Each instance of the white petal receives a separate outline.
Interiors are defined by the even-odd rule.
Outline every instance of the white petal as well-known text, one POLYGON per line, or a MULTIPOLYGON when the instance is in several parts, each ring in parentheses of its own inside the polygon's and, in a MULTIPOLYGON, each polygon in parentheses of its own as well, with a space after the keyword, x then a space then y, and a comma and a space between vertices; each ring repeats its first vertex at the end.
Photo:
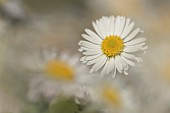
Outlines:
POLYGON ((79 50, 81 50, 81 52, 84 51, 101 51, 101 49, 99 48, 95 48, 95 49, 84 47, 82 45, 82 48, 81 46, 79 50))
POLYGON ((142 59, 140 57, 136 57, 135 55, 130 54, 123 52, 125 53, 120 54, 123 55, 125 58, 134 59, 138 62, 142 62, 142 59))
POLYGON ((131 66, 135 66, 135 63, 130 60, 126 59, 124 56, 120 56, 131 66))
POLYGON ((135 60, 138 62, 142 62, 143 61, 142 58, 138 57, 135 57, 135 60))
POLYGON ((140 33, 144 33, 144 30, 140 30, 140 33))
POLYGON ((121 17, 120 20, 120 25, 117 35, 120 36, 123 30, 125 23, 125 17, 121 17))
POLYGON ((86 51, 82 52, 82 54, 87 56, 92 55, 102 54, 103 53, 100 49, 100 51, 86 51))
POLYGON ((127 75, 129 74, 125 71, 127 70, 124 70, 124 74, 127 75))
POLYGON ((114 58, 110 58, 108 62, 108 66, 106 70, 108 71, 106 71, 107 73, 105 74, 109 74, 112 70, 113 72, 114 66, 115 68, 115 63, 114 58))
POLYGON ((79 52, 83 52, 83 49, 79 48, 78 50, 79 52))
POLYGON ((109 23, 109 18, 104 16, 103 18, 102 16, 103 22, 103 24, 105 27, 106 36, 110 36, 109 27, 110 26, 109 23))
POLYGON ((122 55, 127 58, 132 59, 136 58, 135 57, 135 55, 129 54, 124 52, 120 55, 122 55))
POLYGON ((91 65, 95 63, 95 61, 93 60, 91 61, 86 61, 86 65, 91 65))
POLYGON ((146 42, 134 45, 129 45, 125 47, 129 48, 141 48, 142 49, 146 43, 144 43, 146 42))
POLYGON ((82 61, 83 64, 88 62, 86 61, 82 61))
POLYGON ((113 79, 116 75, 116 66, 114 66, 114 68, 111 74, 112 76, 113 79))
POLYGON ((125 27, 123 33, 122 31, 121 38, 123 39, 130 33, 134 26, 134 22, 132 22, 129 26, 125 27))
POLYGON ((86 35, 87 34, 82 34, 82 37, 91 42, 97 44, 101 44, 102 40, 101 39, 100 40, 98 36, 98 38, 86 35))
POLYGON ((126 52, 135 52, 141 50, 141 46, 136 46, 138 47, 125 47, 124 50, 126 52))
POLYGON ((98 62, 100 60, 106 57, 103 56, 105 55, 102 55, 100 56, 95 59, 88 61, 87 60, 87 65, 91 65, 98 62))
POLYGON ((85 56, 87 57, 83 59, 87 61, 95 59, 101 55, 102 53, 99 54, 90 56, 85 56))
POLYGON ((91 54, 102 53, 102 50, 97 50, 99 49, 94 50, 92 49, 88 49, 90 50, 86 50, 82 52, 85 53, 89 52, 91 54))
POLYGON ((144 42, 142 43, 140 43, 132 46, 141 46, 141 47, 147 44, 144 42))
POLYGON ((88 48, 94 49, 97 48, 102 48, 100 46, 86 41, 80 41, 79 43, 80 45, 85 47, 88 48))
POLYGON ((126 46, 124 49, 125 52, 135 52, 141 50, 145 50, 149 48, 147 46, 143 46, 146 44, 144 43, 140 43, 142 44, 139 44, 131 46, 126 46))
POLYGON ((103 53, 100 51, 87 51, 82 53, 84 55, 95 55, 103 53))
POLYGON ((96 71, 97 71, 104 66, 104 65, 107 61, 108 58, 106 57, 103 61, 95 70, 96 71))
POLYGON ((114 28, 115 20, 114 16, 111 16, 110 19, 110 35, 113 35, 114 33, 114 28))
POLYGON ((148 46, 146 46, 141 49, 141 50, 145 50, 148 49, 148 46))
POLYGON ((104 56, 103 54, 100 58, 96 59, 96 62, 92 67, 94 70, 101 65, 106 58, 105 54, 104 56))
POLYGON ((85 31, 89 36, 93 37, 98 40, 101 41, 103 40, 96 34, 96 33, 89 29, 85 29, 85 31))
POLYGON ((118 16, 116 17, 115 26, 115 30, 114 35, 117 35, 119 31, 120 23, 120 16, 118 16))
POLYGON ((81 61, 85 61, 85 57, 87 56, 83 56, 80 60, 81 61))
POLYGON ((106 30, 102 17, 99 21, 100 28, 103 35, 102 39, 103 37, 103 39, 107 36, 106 31, 106 30))
POLYGON ((108 63, 108 62, 107 60, 101 72, 100 73, 100 77, 103 78, 104 76, 105 74, 106 76, 106 70, 108 63))
POLYGON ((124 42, 130 41, 132 39, 139 33, 140 29, 141 28, 138 28, 136 29, 128 36, 124 39, 124 42))
POLYGON ((105 33, 103 31, 104 28, 103 27, 101 24, 100 20, 98 20, 97 19, 96 24, 98 27, 98 29, 100 33, 100 36, 103 40, 105 37, 105 33))
POLYGON ((128 27, 130 22, 130 18, 127 18, 125 24, 125 26, 122 32, 121 36, 121 38, 123 33, 123 36, 128 27))
POLYGON ((139 38, 132 40, 124 44, 127 45, 135 45, 143 42, 146 41, 146 38, 139 38))
POLYGON ((101 27, 104 37, 104 38, 108 36, 107 33, 107 27, 105 25, 105 21, 103 16, 100 20, 100 23, 101 27))
POLYGON ((118 56, 117 56, 119 60, 122 65, 124 70, 127 70, 128 68, 128 64, 127 63, 122 57, 118 56))
POLYGON ((119 57, 115 57, 115 65, 117 69, 120 73, 122 73, 123 67, 118 58, 119 57))
MULTIPOLYGON (((97 22, 95 23, 96 22, 92 22, 93 27, 97 33, 100 37, 101 39, 102 35, 99 28, 101 26, 98 26, 97 22)), ((97 19, 97 21, 98 21, 98 20, 97 19)))

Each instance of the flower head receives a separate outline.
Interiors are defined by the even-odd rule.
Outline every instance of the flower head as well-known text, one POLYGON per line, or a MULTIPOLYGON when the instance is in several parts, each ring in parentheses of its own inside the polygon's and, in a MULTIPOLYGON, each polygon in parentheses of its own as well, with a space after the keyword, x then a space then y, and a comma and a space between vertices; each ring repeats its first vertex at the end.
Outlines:
POLYGON ((46 51, 45 55, 46 57, 46 59, 43 65, 44 65, 43 68, 44 73, 50 77, 57 79, 58 81, 62 81, 66 83, 78 83, 83 84, 87 82, 85 82, 89 77, 85 75, 88 75, 87 69, 88 70, 85 66, 78 62, 80 57, 76 55, 72 56, 68 54, 70 53, 64 52, 60 54, 55 53, 51 53, 51 57, 50 55, 50 51, 46 51), (53 54, 55 55, 52 55, 53 54))
MULTIPOLYGON (((34 60, 36 59, 36 61, 33 62, 34 68, 34 70, 37 70, 35 74, 37 75, 31 79, 28 95, 29 100, 34 101, 34 100, 37 101, 41 100, 42 97, 47 100, 50 101, 54 99, 55 99, 56 96, 62 95, 69 96, 73 96, 77 95, 79 88, 80 87, 87 84, 90 78, 89 74, 87 70, 87 67, 78 62, 80 57, 75 55, 73 56, 70 55, 66 52, 64 52, 60 54, 54 50, 50 49, 52 50, 44 50, 41 54, 41 52, 37 55, 35 55, 40 57, 36 58, 34 58, 34 60)), ((33 67, 30 65, 31 61, 31 59, 27 59, 24 63, 31 66, 27 66, 29 67, 33 67)))
POLYGON ((134 22, 130 22, 130 18, 126 18, 122 16, 113 17, 115 16, 112 16, 108 17, 103 17, 95 22, 92 23, 96 33, 92 31, 89 29, 85 29, 86 34, 82 34, 82 37, 87 40, 86 41, 82 40, 79 42, 80 47, 79 51, 83 53, 84 56, 80 59, 82 63, 86 63, 88 65, 93 65, 90 71, 90 73, 100 70, 101 70, 100 75, 103 76, 112 73, 114 78, 116 71, 122 73, 123 71, 125 75, 128 75, 127 71, 129 67, 129 65, 131 66, 135 66, 135 63, 132 61, 135 60, 139 63, 142 59, 134 55, 134 53, 141 50, 144 51, 148 48, 145 44, 145 40, 147 39, 138 35, 144 32, 139 28, 137 28, 133 30, 134 24, 134 22))
POLYGON ((86 83, 85 81, 90 77, 85 75, 89 75, 88 70, 88 68, 80 63, 79 62, 80 57, 77 55, 72 55, 67 52, 62 52, 60 53, 55 50, 55 48, 51 49, 46 49, 42 51, 37 52, 30 57, 24 57, 24 59, 22 60, 25 67, 34 72, 36 72, 36 74, 43 75, 50 78, 50 79, 54 79, 58 81, 56 82, 71 83, 86 83))
POLYGON ((110 113, 109 111, 116 112, 120 111, 121 112, 123 111, 130 112, 134 111, 139 107, 133 103, 135 103, 137 102, 135 98, 131 98, 134 97, 132 88, 127 87, 129 88, 125 88, 125 86, 119 81, 115 81, 114 83, 110 80, 103 80, 101 81, 93 86, 94 87, 86 87, 86 91, 89 96, 91 103, 96 105, 97 106, 103 106, 99 109, 104 110, 108 110, 107 113, 109 112, 110 113))

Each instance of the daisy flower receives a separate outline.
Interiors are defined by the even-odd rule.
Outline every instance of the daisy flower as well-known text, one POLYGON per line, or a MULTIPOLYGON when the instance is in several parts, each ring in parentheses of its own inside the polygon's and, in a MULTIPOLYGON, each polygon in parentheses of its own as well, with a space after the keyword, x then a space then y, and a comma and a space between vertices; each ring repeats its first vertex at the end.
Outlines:
POLYGON ((85 75, 89 75, 88 70, 88 68, 80 63, 79 62, 80 57, 77 55, 71 55, 67 52, 58 53, 55 49, 48 49, 41 51, 37 52, 31 56, 25 56, 22 60, 23 63, 26 68, 28 68, 29 71, 31 71, 35 72, 36 75, 41 74, 53 79, 57 80, 59 82, 72 83, 70 82, 85 83, 85 82, 86 79, 91 78, 85 75))
POLYGON ((130 22, 130 18, 126 18, 122 16, 113 17, 115 16, 105 17, 105 16, 100 19, 92 23, 93 26, 95 30, 95 32, 89 29, 85 29, 86 34, 82 34, 82 37, 87 40, 81 40, 79 43, 80 47, 79 50, 84 56, 79 60, 83 62, 81 63, 85 63, 88 65, 93 65, 90 71, 90 73, 95 72, 99 70, 101 70, 100 74, 101 76, 102 77, 111 73, 112 73, 113 78, 116 74, 116 70, 117 71, 121 73, 124 72, 125 75, 128 75, 127 71, 129 67, 129 65, 131 66, 135 66, 135 64, 133 60, 135 60, 139 63, 142 59, 134 55, 134 53, 140 51, 144 51, 148 48, 145 44, 145 40, 147 39, 138 35, 143 33, 143 31, 139 28, 133 29, 134 25, 134 22, 130 22))
POLYGON ((87 67, 78 62, 80 58, 79 56, 73 56, 69 55, 66 51, 60 54, 54 50, 44 50, 44 51, 34 55, 36 57, 32 59, 27 57, 24 62, 24 63, 29 69, 30 70, 34 72, 33 75, 34 75, 31 80, 30 83, 28 95, 29 100, 33 100, 37 101, 41 99, 39 98, 42 96, 48 100, 51 100, 58 95, 62 94, 63 95, 72 96, 80 89, 77 87, 88 84, 88 81, 92 78, 89 75, 87 67), (31 59, 32 60, 32 64, 31 61, 31 59))
POLYGON ((137 103, 133 97, 134 97, 133 92, 131 88, 124 88, 120 81, 119 81, 118 85, 115 81, 114 83, 111 81, 102 81, 92 87, 86 87, 87 94, 88 94, 91 99, 92 104, 95 104, 95 106, 103 106, 101 107, 100 107, 102 111, 106 111, 107 113, 112 111, 116 112, 120 111, 121 112, 125 111, 128 112, 136 111, 138 107, 137 103))
POLYGON ((69 83, 85 84, 86 82, 90 77, 86 76, 90 74, 88 74, 88 68, 80 63, 79 62, 80 57, 75 55, 70 55, 69 53, 65 52, 59 54, 55 53, 51 53, 51 57, 50 54, 48 51, 44 51, 46 52, 45 54, 46 60, 43 65, 44 65, 43 67, 45 74, 49 76, 57 79, 58 80, 69 83))

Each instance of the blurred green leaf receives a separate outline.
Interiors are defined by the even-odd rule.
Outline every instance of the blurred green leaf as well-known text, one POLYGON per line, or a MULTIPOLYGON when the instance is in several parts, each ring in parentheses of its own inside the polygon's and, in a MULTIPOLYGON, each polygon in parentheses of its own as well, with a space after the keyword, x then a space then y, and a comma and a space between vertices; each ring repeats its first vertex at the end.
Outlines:
POLYGON ((50 103, 48 103, 42 99, 43 100, 37 103, 32 103, 26 104, 21 113, 47 113, 48 108, 49 104, 50 103))
POLYGON ((57 99, 57 101, 49 107, 49 112, 47 113, 76 113, 76 112, 78 109, 77 105, 74 100, 74 98, 62 98, 64 97, 57 99))
POLYGON ((93 109, 88 109, 90 108, 86 109, 85 109, 79 113, 100 113, 99 110, 93 109))
POLYGON ((39 111, 37 107, 38 106, 26 106, 21 113, 39 113, 39 111))

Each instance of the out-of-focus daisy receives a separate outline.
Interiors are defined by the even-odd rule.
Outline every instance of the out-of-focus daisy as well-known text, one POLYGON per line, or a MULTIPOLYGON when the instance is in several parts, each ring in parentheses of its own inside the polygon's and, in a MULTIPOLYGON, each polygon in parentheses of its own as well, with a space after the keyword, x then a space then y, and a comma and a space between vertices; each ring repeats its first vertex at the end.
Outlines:
POLYGON ((96 33, 92 31, 89 29, 85 29, 86 34, 82 34, 82 37, 88 41, 83 40, 79 42, 80 47, 79 51, 84 55, 81 59, 82 63, 86 63, 88 65, 93 65, 90 71, 90 73, 97 71, 101 69, 100 75, 102 76, 106 75, 110 73, 113 73, 113 77, 115 76, 116 72, 117 71, 121 73, 124 72, 124 74, 128 75, 127 71, 130 64, 130 66, 135 66, 135 64, 133 60, 140 62, 142 59, 134 55, 135 52, 140 51, 144 51, 148 48, 145 44, 145 40, 147 39, 138 35, 144 32, 139 28, 137 28, 133 30, 134 24, 134 22, 130 22, 130 18, 126 18, 122 16, 113 17, 115 16, 105 17, 105 16, 95 22, 92 23, 96 33))
MULTIPOLYGON (((59 94, 64 93, 70 95, 74 95, 79 86, 88 84, 90 78, 87 67, 78 62, 80 58, 77 56, 71 56, 67 53, 66 52, 59 55, 55 50, 46 50, 41 53, 43 54, 34 55, 36 56, 35 59, 33 61, 29 61, 32 60, 29 58, 24 59, 24 64, 32 70, 30 71, 34 71, 36 75, 33 78, 30 83, 30 88, 28 96, 29 96, 30 100, 37 100, 33 98, 40 97, 39 95, 40 95, 48 99, 49 100, 59 94), (37 56, 42 56, 42 58, 40 57, 38 58, 37 56)), ((41 99, 36 99, 39 100, 41 99)))
POLYGON ((87 91, 91 98, 92 102, 99 106, 103 106, 103 108, 102 109, 107 112, 112 111, 119 111, 121 112, 126 111, 127 113, 131 111, 131 112, 137 110, 138 108, 137 102, 136 104, 134 97, 133 99, 133 93, 132 89, 128 88, 125 89, 120 83, 119 85, 114 83, 114 84, 108 81, 101 81, 103 82, 93 87, 88 88, 87 86, 87 91))
POLYGON ((33 57, 26 56, 27 58, 24 57, 23 60, 22 60, 25 66, 32 71, 33 71, 40 74, 45 75, 53 79, 58 80, 58 82, 68 82, 66 83, 77 82, 81 83, 84 81, 88 78, 90 77, 86 76, 88 74, 87 69, 88 71, 88 68, 80 63, 79 62, 80 57, 76 55, 72 56, 70 55, 66 52, 62 52, 61 54, 57 53, 55 49, 50 49, 52 50, 45 50, 42 52, 37 52, 37 54, 32 55, 33 57))

